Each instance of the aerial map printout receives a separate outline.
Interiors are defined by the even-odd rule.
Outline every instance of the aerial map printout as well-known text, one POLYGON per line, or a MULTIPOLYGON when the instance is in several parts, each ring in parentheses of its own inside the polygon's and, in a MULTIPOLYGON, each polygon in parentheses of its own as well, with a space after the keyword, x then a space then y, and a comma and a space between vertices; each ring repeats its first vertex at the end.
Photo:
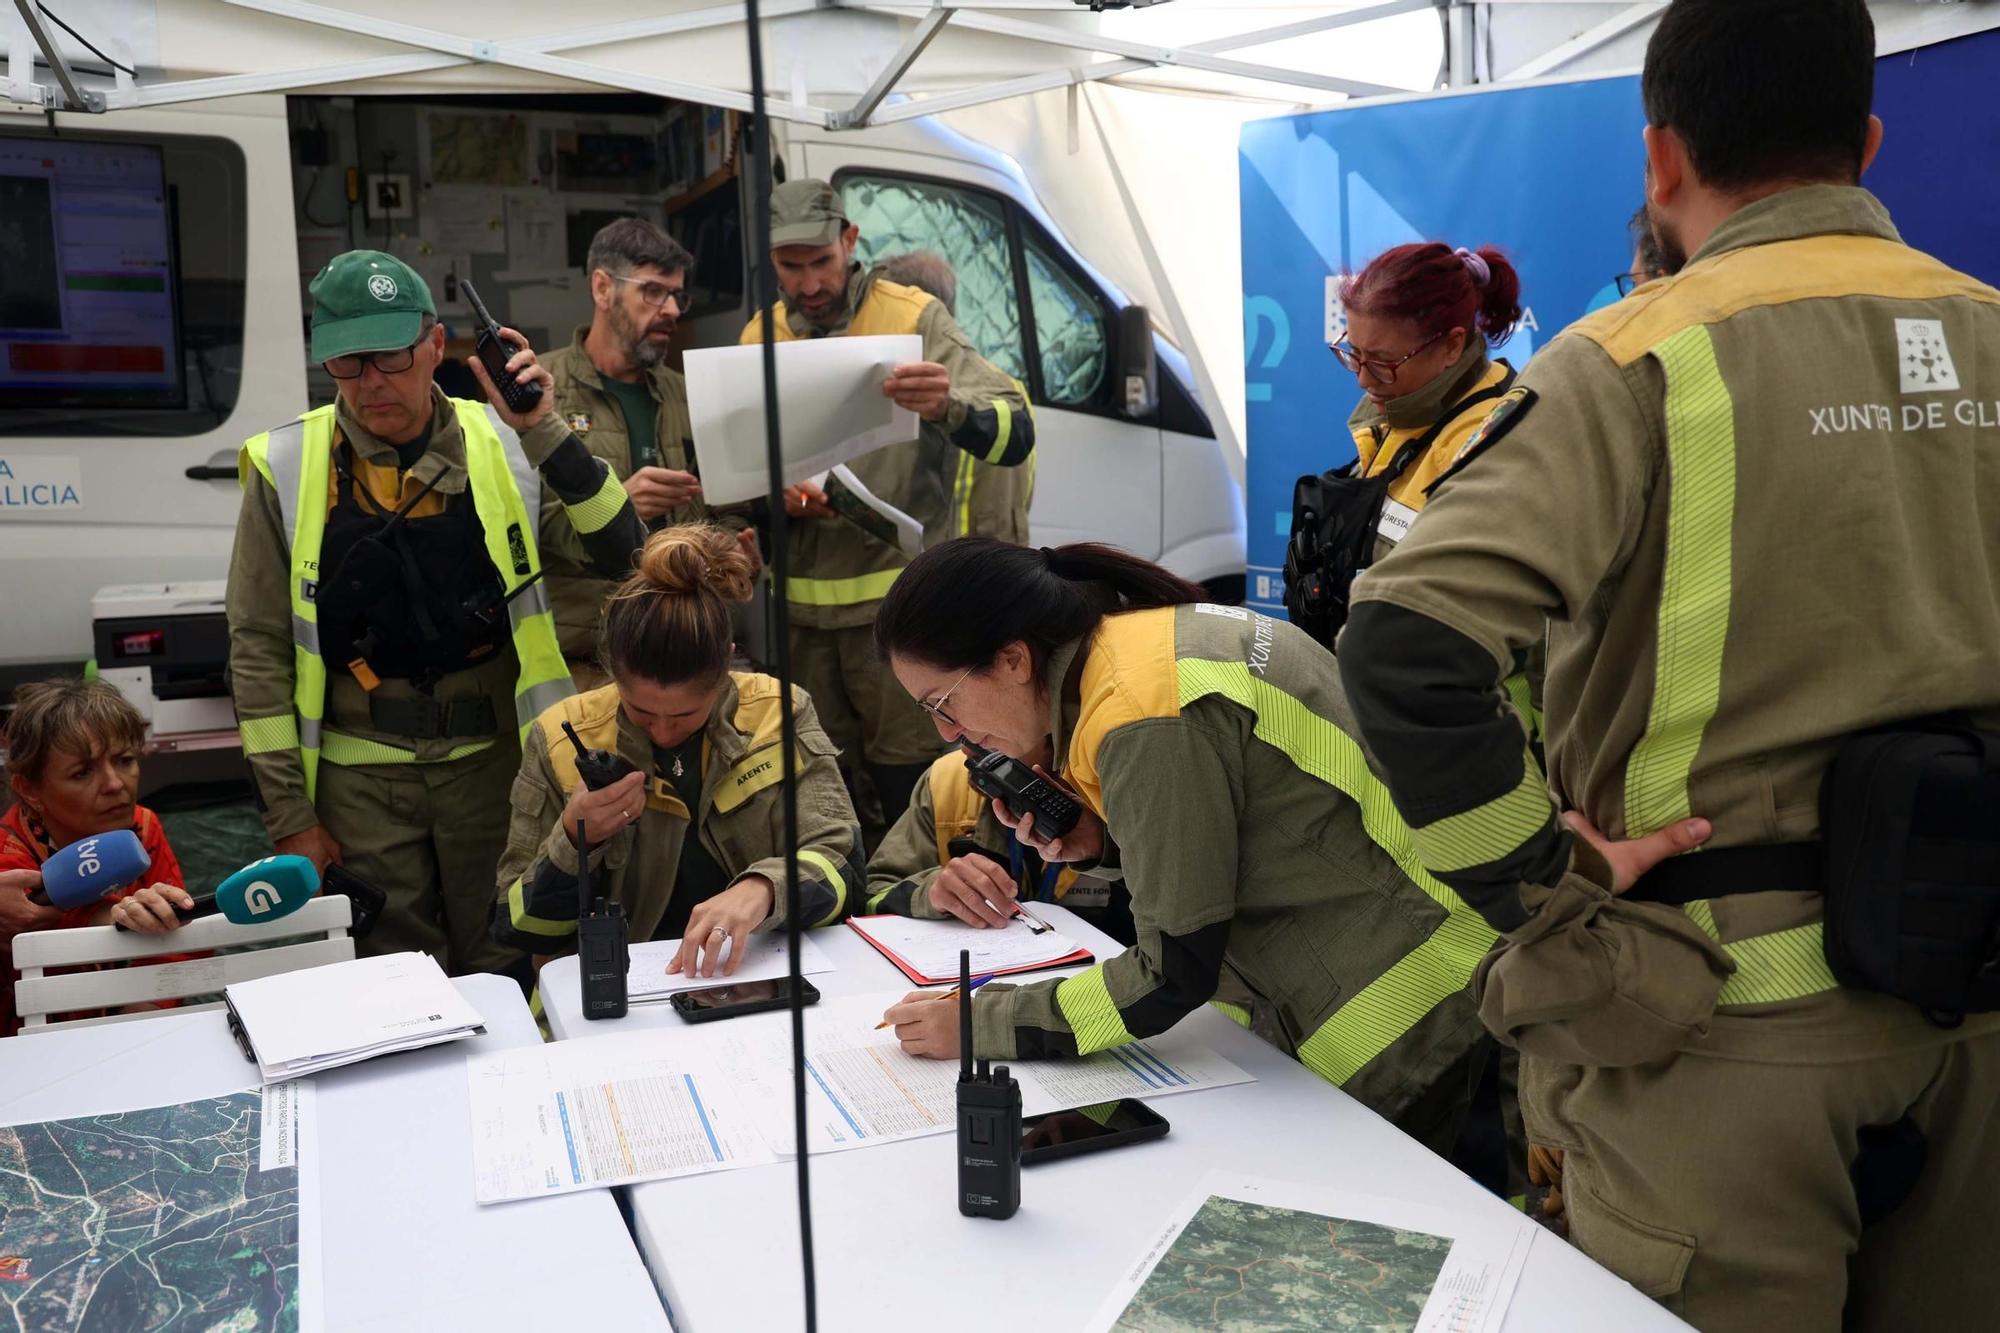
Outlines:
POLYGON ((1505 1219, 1461 1218, 1390 1201, 1285 1183, 1229 1179, 1214 1174, 1187 1202, 1100 1312, 1095 1328, 1166 1333, 1200 1330, 1340 1330, 1344 1333, 1469 1333, 1497 1327, 1532 1239, 1532 1226, 1505 1219))
POLYGON ((319 1323, 301 1315, 317 1284, 302 1280, 302 1250, 317 1265, 316 1235, 302 1245, 301 1171, 302 1101, 297 1084, 288 1084, 167 1106, 0 1127, 0 1328, 35 1333, 186 1333, 201 1331, 297 1333, 319 1323))

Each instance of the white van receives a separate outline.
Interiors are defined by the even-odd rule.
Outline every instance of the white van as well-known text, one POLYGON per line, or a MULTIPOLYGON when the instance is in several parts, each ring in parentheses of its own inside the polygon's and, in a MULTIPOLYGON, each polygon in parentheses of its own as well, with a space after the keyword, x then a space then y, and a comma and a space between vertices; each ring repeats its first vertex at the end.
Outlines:
MULTIPOLYGON (((0 646, 0 678, 14 678, 91 658, 90 595, 103 586, 223 577, 237 511, 236 454, 242 440, 332 397, 332 380, 306 362, 304 285, 330 254, 357 246, 394 249, 428 277, 456 351, 470 327, 459 283, 470 278, 495 313, 545 348, 565 344, 590 309, 581 252, 602 222, 628 211, 660 216, 697 256, 688 345, 733 343, 749 313, 745 174, 735 114, 643 97, 544 95, 524 97, 254 97, 96 115, 0 115, 0 585, 9 589, 0 646)), ((940 251, 959 271, 958 319, 983 352, 1027 385, 1037 413, 1036 541, 1106 540, 1162 562, 1229 602, 1242 598, 1245 542, 1243 499, 1180 351, 1061 237, 1013 160, 940 127, 911 121, 852 133, 778 125, 782 174, 832 178, 862 229, 865 260, 917 247, 940 251)))

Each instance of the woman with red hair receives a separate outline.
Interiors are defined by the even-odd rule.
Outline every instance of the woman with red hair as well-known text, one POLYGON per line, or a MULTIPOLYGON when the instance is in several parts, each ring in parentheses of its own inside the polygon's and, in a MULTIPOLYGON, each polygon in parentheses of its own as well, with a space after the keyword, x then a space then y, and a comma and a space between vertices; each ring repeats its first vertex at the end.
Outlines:
POLYGON ((1431 242, 1397 245, 1346 278, 1339 289, 1347 327, 1330 349, 1343 366, 1355 374, 1365 395, 1348 420, 1358 454, 1354 463, 1333 473, 1301 479, 1295 499, 1293 537, 1286 568, 1287 606, 1293 621, 1330 646, 1344 621, 1352 580, 1400 540, 1423 507, 1429 490, 1451 466, 1515 378, 1511 366, 1488 358, 1488 346, 1504 340, 1521 317, 1519 276, 1505 256, 1491 246, 1472 251, 1431 242))

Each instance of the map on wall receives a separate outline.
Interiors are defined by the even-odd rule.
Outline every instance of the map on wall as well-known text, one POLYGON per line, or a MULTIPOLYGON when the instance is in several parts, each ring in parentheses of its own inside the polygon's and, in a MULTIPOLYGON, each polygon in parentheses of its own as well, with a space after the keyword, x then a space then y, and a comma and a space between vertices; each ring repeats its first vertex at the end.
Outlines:
POLYGON ((302 1246, 298 1143, 300 1098, 286 1086, 270 1090, 276 1146, 266 1133, 266 1090, 255 1089, 177 1105, 0 1127, 0 1325, 47 1333, 177 1333, 216 1329, 292 1333, 320 1322, 301 1315, 316 1284, 302 1281, 302 1252, 316 1265, 316 1246, 302 1246))
POLYGON ((427 116, 429 147, 429 181, 437 185, 525 186, 531 183, 528 159, 528 125, 523 117, 440 113, 434 112, 427 116))

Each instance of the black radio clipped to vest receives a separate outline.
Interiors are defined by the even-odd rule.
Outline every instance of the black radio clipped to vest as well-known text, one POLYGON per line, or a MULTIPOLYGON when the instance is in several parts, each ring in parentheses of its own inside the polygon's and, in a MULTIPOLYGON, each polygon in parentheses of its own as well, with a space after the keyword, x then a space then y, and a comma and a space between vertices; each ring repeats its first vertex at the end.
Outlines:
POLYGON ((1079 802, 1016 758, 983 747, 963 737, 959 743, 965 751, 970 785, 982 794, 1002 802, 1013 818, 1032 812, 1034 834, 1045 841, 1059 839, 1075 828, 1083 812, 1079 802))
POLYGON ((589 843, 583 821, 579 819, 577 831, 578 850, 577 890, 579 898, 577 940, 583 1017, 590 1020, 620 1018, 628 1013, 629 936, 627 919, 621 905, 598 897, 593 902, 589 843))
POLYGON ((962 950, 958 996, 962 1069, 956 1087, 957 1163, 957 1205, 962 1215, 1003 1219, 1011 1217, 1019 1208, 1022 1130, 1022 1100, 1020 1088, 1005 1065, 993 1067, 985 1060, 973 1061, 972 985, 968 951, 962 950))
POLYGON ((562 724, 562 729, 577 751, 577 766, 579 775, 587 788, 593 791, 608 787, 638 769, 631 762, 613 751, 587 748, 571 723, 566 720, 562 724))
POLYGON ((538 382, 521 383, 507 369, 507 362, 521 347, 502 336, 501 327, 489 313, 469 280, 462 280, 460 286, 478 323, 475 353, 510 410, 525 415, 541 402, 544 387, 538 382))

